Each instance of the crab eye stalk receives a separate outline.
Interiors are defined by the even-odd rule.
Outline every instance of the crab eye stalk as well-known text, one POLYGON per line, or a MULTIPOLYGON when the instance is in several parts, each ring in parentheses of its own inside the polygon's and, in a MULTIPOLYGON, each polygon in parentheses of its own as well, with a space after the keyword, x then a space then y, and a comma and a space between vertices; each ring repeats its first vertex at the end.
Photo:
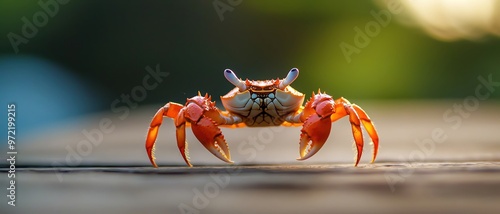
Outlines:
POLYGON ((292 68, 289 72, 287 76, 281 81, 278 87, 282 90, 286 88, 288 86, 297 78, 299 74, 299 70, 296 68, 292 68))
POLYGON ((243 91, 247 89, 247 87, 244 81, 240 80, 235 74, 232 70, 228 69, 227 68, 224 72, 224 75, 227 80, 235 86, 239 88, 240 91, 243 91))

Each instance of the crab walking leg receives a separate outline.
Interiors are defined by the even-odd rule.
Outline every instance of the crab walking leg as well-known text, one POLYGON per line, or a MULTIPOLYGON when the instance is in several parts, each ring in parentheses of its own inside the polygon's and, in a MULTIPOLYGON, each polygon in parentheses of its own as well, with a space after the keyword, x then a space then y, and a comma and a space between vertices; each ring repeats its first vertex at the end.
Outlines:
POLYGON ((343 98, 338 98, 340 99, 335 100, 335 113, 331 115, 331 121, 333 122, 345 116, 349 116, 349 120, 351 124, 352 131, 354 140, 355 140, 357 154, 356 159, 355 166, 357 166, 361 158, 363 150, 364 145, 361 127, 361 122, 357 113, 353 107, 347 99, 343 98))
POLYGON ((372 140, 373 144, 373 151, 372 158, 371 162, 373 163, 375 161, 378 151, 379 143, 379 139, 378 134, 373 123, 369 117, 366 113, 362 108, 355 104, 352 104, 352 106, 357 113, 362 123, 369 135, 372 140))
POLYGON ((155 168, 157 165, 155 162, 154 150, 159 128, 161 126, 163 119, 163 117, 176 118, 178 114, 183 107, 181 104, 171 102, 169 103, 168 103, 164 106, 160 108, 154 116, 150 124, 150 125, 146 139, 146 140, 145 146, 149 159, 155 168))
MULTIPOLYGON (((345 103, 343 104, 350 107, 348 109, 354 109, 355 112, 368 133, 373 143, 373 151, 371 163, 373 163, 377 157, 379 144, 379 139, 378 134, 372 121, 366 113, 362 108, 355 104, 351 104, 348 100, 344 98, 336 99, 336 103, 340 104, 341 103, 345 103)), ((340 119, 341 117, 339 114, 338 117, 333 117, 336 115, 332 115, 332 121, 334 121, 340 119)), ((357 143, 357 148, 359 152, 359 146, 357 143)), ((353 131, 353 135, 355 135, 354 130, 353 131)), ((358 132, 361 132, 360 128, 358 132)), ((352 112, 352 110, 348 111, 352 112)))
POLYGON ((188 146, 188 144, 185 138, 186 134, 185 131, 187 123, 184 114, 186 110, 184 107, 183 109, 181 109, 174 121, 174 123, 176 127, 176 135, 177 145, 182 157, 186 163, 189 167, 192 167, 192 164, 190 162, 188 146))

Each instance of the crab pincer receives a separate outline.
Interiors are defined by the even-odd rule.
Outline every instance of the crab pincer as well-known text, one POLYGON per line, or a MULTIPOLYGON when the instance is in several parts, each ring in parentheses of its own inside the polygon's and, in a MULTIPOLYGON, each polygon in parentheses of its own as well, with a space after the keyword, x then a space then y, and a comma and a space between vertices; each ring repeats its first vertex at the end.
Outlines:
POLYGON ((299 151, 300 157, 296 160, 304 160, 309 158, 318 152, 322 147, 325 143, 329 136, 331 131, 331 121, 329 117, 323 118, 316 114, 309 116, 304 124, 300 136, 299 151))
POLYGON ((221 131, 217 126, 217 125, 214 121, 207 117, 203 117, 198 121, 192 124, 192 129, 193 133, 205 148, 218 158, 227 163, 232 163, 230 154, 228 146, 221 131))

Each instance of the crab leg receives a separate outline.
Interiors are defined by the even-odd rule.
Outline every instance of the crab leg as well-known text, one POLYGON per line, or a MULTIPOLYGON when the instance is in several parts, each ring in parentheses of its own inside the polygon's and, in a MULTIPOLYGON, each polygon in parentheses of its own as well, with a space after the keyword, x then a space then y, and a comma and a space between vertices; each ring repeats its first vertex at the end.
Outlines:
POLYGON ((331 116, 331 121, 333 122, 345 116, 349 116, 349 122, 350 120, 353 135, 356 145, 357 156, 356 159, 355 166, 357 166, 361 158, 363 150, 364 145, 361 127, 361 122, 359 117, 356 111, 347 99, 343 98, 338 98, 340 99, 335 100, 336 108, 335 112, 331 116))
POLYGON ((337 120, 348 114, 350 117, 350 121, 352 126, 353 134, 354 138, 356 142, 357 154, 356 167, 359 162, 361 156, 363 145, 363 140, 361 132, 360 123, 361 122, 365 128, 373 142, 373 146, 372 163, 375 161, 378 151, 379 143, 379 139, 378 134, 373 123, 369 117, 366 113, 362 108, 355 104, 351 104, 346 98, 340 98, 334 101, 337 105, 337 109, 336 113, 331 115, 332 122, 337 120), (344 108, 338 108, 344 105, 344 108), (337 114, 340 110, 341 114, 337 114), (353 117, 356 116, 356 118, 353 117))
POLYGON ((180 152, 187 165, 192 168, 192 164, 190 163, 188 147, 188 144, 185 138, 186 134, 185 132, 186 124, 186 120, 184 116, 185 110, 185 108, 183 108, 176 117, 174 122, 176 127, 176 135, 177 145, 180 152))
POLYGON ((154 116, 150 124, 150 125, 146 139, 146 143, 145 146, 149 159, 155 168, 157 165, 155 162, 154 150, 159 128, 161 126, 163 119, 163 117, 176 118, 179 112, 183 107, 181 104, 171 102, 169 103, 168 103, 164 106, 160 108, 154 116))
POLYGON ((378 151, 379 143, 379 139, 378 134, 373 123, 369 117, 366 113, 362 108, 355 104, 352 104, 352 106, 358 115, 361 120, 362 123, 369 135, 372 140, 373 144, 373 151, 372 158, 371 162, 373 163, 375 161, 378 151))

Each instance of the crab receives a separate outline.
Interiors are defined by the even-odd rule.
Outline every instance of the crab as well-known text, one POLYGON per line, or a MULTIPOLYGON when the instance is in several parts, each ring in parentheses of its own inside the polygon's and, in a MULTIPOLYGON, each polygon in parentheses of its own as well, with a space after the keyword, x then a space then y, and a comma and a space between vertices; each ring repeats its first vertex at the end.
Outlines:
POLYGON ((188 145, 186 141, 186 127, 191 126, 194 135, 208 151, 221 160, 228 163, 232 163, 229 147, 219 127, 239 128, 244 127, 291 126, 302 126, 299 143, 299 160, 306 160, 318 152, 325 143, 330 133, 332 123, 348 115, 351 126, 357 152, 355 156, 355 166, 357 166, 361 158, 363 150, 363 137, 361 123, 372 140, 373 145, 372 164, 375 160, 377 155, 379 142, 378 134, 372 121, 362 108, 355 104, 351 104, 347 99, 343 98, 334 99, 329 95, 318 90, 317 95, 313 92, 311 98, 302 106, 305 96, 291 87, 290 85, 298 76, 300 71, 296 68, 292 68, 284 79, 266 80, 242 80, 230 69, 224 70, 224 77, 236 87, 225 95, 220 97, 226 111, 219 110, 208 94, 202 95, 198 91, 198 95, 188 99, 184 105, 173 102, 169 102, 158 110, 152 120, 147 134, 145 146, 149 159, 154 167, 158 167, 155 161, 154 150, 158 132, 164 117, 173 118, 176 129, 177 146, 187 166, 192 167, 188 153, 188 145))

